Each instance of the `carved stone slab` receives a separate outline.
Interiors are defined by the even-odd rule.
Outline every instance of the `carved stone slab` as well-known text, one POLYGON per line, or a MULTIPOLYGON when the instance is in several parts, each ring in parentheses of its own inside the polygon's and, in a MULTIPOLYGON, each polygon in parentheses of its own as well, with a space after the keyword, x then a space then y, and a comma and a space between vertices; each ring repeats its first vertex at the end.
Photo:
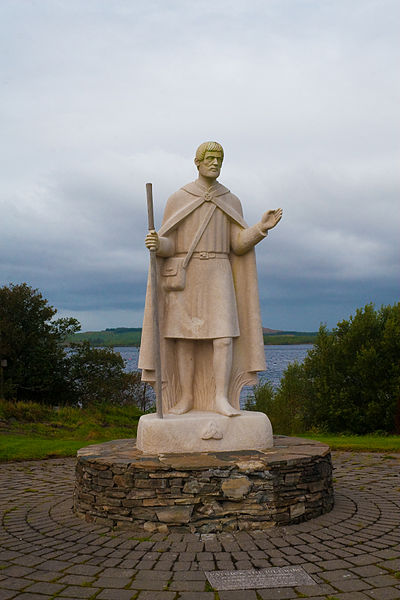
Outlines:
POLYGON ((240 416, 230 417, 211 412, 192 410, 182 415, 166 414, 163 419, 159 419, 156 413, 147 414, 140 418, 137 433, 137 448, 145 454, 175 453, 176 454, 220 451, 221 452, 246 450, 250 448, 254 450, 263 450, 273 447, 272 427, 268 418, 264 413, 253 411, 240 411, 240 416))
POLYGON ((255 570, 218 571, 204 572, 211 586, 217 590, 239 590, 282 587, 290 587, 302 585, 317 585, 310 575, 301 567, 293 566, 295 567, 278 567, 255 570))

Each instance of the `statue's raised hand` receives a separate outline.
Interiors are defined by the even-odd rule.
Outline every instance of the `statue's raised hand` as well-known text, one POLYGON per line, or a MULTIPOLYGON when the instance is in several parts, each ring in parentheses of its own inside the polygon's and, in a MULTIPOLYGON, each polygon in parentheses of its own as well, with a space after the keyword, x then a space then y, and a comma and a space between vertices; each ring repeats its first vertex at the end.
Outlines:
POLYGON ((152 251, 156 251, 159 249, 160 245, 159 237, 156 231, 155 230, 151 230, 146 236, 145 240, 145 244, 148 249, 152 251))
POLYGON ((261 219, 261 227, 265 234, 269 230, 273 228, 278 224, 282 217, 283 212, 284 211, 280 208, 274 210, 270 210, 264 213, 261 219))

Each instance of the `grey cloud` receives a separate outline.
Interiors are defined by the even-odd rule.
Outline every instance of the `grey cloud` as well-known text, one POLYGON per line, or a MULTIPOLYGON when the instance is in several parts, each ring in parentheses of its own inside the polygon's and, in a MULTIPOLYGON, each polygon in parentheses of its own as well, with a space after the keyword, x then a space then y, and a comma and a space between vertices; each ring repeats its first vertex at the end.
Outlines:
POLYGON ((207 5, 180 0, 139 2, 69 1, 30 3, 5 0, 0 8, 4 51, 0 57, 2 131, 0 201, 0 284, 25 280, 42 290, 63 314, 74 313, 92 328, 140 323, 148 259, 142 240, 147 227, 144 182, 153 181, 157 224, 167 196, 195 176, 193 156, 196 145, 205 139, 219 139, 227 150, 221 181, 242 199, 248 223, 256 222, 264 210, 282 205, 285 211, 282 223, 257 250, 264 324, 271 327, 315 329, 322 319, 334 323, 365 302, 387 303, 397 300, 398 141, 399 137, 397 62, 400 51, 396 28, 400 7, 395 0, 316 1, 258 0, 246 4, 224 0, 207 5))

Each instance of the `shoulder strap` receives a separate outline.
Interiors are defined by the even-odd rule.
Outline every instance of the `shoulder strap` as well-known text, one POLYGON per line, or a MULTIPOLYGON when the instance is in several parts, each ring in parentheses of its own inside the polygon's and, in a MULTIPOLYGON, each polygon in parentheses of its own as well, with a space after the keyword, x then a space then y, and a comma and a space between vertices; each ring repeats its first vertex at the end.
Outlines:
POLYGON ((206 214, 204 219, 195 235, 185 258, 183 262, 183 268, 186 268, 195 249, 211 218, 216 208, 216 204, 211 204, 207 213, 206 214))

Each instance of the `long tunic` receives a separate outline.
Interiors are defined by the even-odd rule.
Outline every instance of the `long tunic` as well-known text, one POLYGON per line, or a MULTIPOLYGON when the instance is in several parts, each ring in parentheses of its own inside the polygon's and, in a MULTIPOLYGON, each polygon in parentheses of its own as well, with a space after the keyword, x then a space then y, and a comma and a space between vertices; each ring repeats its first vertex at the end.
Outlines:
MULTIPOLYGON (((165 301, 166 305, 164 336, 171 338, 200 339, 213 339, 223 337, 237 337, 240 333, 231 267, 229 259, 231 223, 225 213, 216 208, 207 227, 197 245, 186 270, 186 282, 185 289, 181 291, 166 291, 165 301)), ((209 208, 209 203, 204 203, 181 222, 176 231, 172 233, 175 255, 184 257, 187 253, 194 237, 204 220, 209 208)))

